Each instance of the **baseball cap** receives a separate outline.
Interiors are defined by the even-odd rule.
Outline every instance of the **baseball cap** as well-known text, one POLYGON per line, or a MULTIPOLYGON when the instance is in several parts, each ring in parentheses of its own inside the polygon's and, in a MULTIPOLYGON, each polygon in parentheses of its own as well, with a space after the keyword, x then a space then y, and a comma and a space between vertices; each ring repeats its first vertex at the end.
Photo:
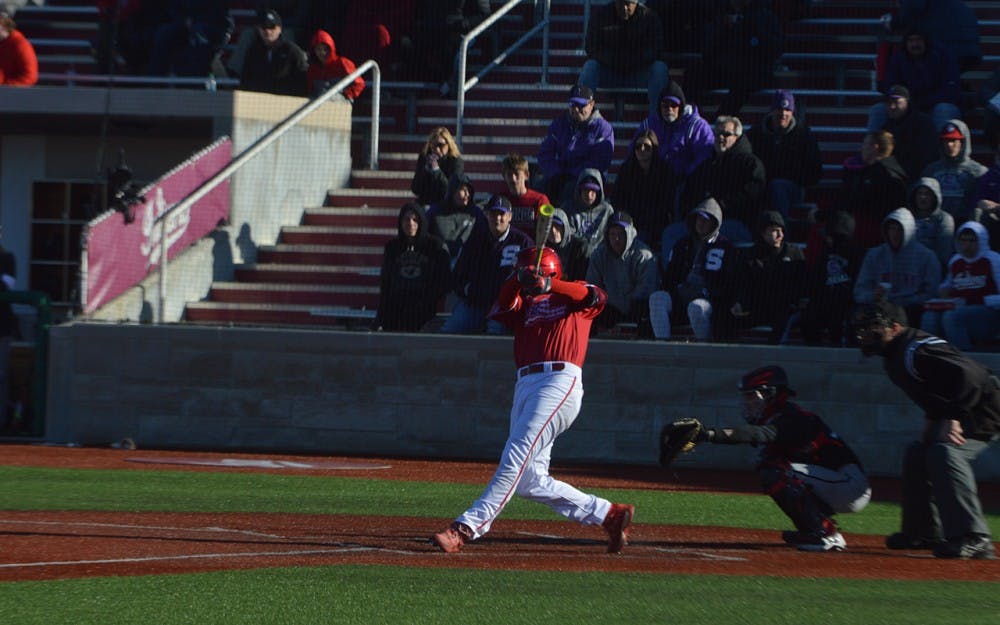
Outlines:
POLYGON ((589 189, 597 192, 601 192, 601 187, 599 183, 592 178, 588 178, 579 185, 579 188, 584 189, 589 189))
POLYGON ((267 9, 258 12, 258 24, 263 27, 268 28, 282 25, 282 21, 280 15, 273 9, 267 9))
POLYGON ((490 211, 511 212, 512 209, 510 201, 505 197, 498 194, 494 194, 489 199, 484 207, 484 211, 490 211))
POLYGON ((576 85, 571 88, 569 96, 569 103, 581 106, 585 106, 594 99, 593 91, 588 87, 584 85, 576 85))
POLYGON ((681 105, 681 99, 675 95, 669 94, 661 98, 660 103, 668 103, 677 106, 681 105))
POLYGON ((787 90, 778 90, 774 93, 770 110, 772 111, 780 109, 788 110, 794 113, 795 107, 795 102, 793 94, 787 90))
POLYGON ((960 129, 952 122, 948 122, 942 127, 940 135, 939 135, 941 139, 964 139, 964 136, 960 129))
POLYGON ((885 96, 886 99, 910 99, 910 94, 908 88, 903 85, 897 84, 890 87, 885 96))

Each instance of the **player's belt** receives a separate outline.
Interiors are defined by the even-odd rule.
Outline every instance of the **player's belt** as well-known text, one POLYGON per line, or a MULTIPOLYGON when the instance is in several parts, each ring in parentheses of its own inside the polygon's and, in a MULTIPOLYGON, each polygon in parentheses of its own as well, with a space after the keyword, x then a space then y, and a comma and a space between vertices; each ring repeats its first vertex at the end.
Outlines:
POLYGON ((541 363, 536 363, 522 367, 518 370, 517 375, 518 379, 527 375, 545 372, 562 371, 567 367, 564 362, 543 362, 541 363))

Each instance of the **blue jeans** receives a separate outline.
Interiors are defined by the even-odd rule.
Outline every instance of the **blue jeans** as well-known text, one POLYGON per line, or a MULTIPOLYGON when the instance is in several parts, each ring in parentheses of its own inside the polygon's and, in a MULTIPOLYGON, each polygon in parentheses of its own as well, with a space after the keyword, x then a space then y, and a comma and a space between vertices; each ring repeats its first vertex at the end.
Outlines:
POLYGON ((661 61, 654 61, 646 68, 637 70, 629 74, 622 74, 601 65, 598 61, 591 59, 585 62, 578 79, 579 84, 587 86, 597 93, 599 87, 610 88, 641 88, 646 87, 648 92, 649 115, 657 115, 659 110, 659 97, 661 92, 670 80, 668 65, 661 61))
POLYGON ((496 335, 502 335, 507 333, 506 327, 496 321, 486 317, 491 306, 477 306, 469 304, 466 299, 459 299, 451 313, 440 329, 440 333, 475 333, 482 332, 485 323, 487 334, 496 335))
POLYGON ((989 340, 1000 334, 1000 310, 994 309, 984 305, 968 305, 944 312, 941 319, 946 339, 962 351, 972 351, 975 342, 989 340))
POLYGON ((780 178, 776 178, 769 181, 767 192, 769 207, 773 210, 778 211, 787 222, 790 216, 791 208, 801 203, 804 197, 804 190, 802 186, 792 180, 780 178))

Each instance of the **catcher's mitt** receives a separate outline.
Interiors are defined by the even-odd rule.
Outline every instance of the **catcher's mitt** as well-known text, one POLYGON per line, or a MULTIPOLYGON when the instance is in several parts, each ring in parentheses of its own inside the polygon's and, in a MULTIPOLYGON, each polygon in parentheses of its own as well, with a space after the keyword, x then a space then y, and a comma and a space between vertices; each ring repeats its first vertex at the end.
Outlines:
POLYGON ((695 418, 685 418, 673 421, 662 430, 660 438, 660 449, 659 464, 665 468, 669 467, 679 454, 692 451, 697 442, 705 439, 698 437, 704 431, 701 422, 695 418))

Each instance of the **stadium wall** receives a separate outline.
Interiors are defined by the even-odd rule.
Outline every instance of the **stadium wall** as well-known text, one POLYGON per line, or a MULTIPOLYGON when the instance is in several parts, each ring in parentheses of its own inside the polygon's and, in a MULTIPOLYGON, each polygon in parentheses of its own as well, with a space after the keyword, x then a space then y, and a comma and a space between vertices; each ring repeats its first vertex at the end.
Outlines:
MULTIPOLYGON (((140 447, 233 450, 274 450, 310 453, 496 459, 505 440, 514 381, 510 338, 182 326, 109 325, 78 322, 55 327, 51 332, 46 441, 100 446, 130 436, 140 447)), ((873 475, 898 476, 902 447, 920 432, 923 415, 886 378, 877 359, 865 359, 855 350, 794 347, 708 345, 635 341, 593 340, 584 373, 586 391, 582 413, 573 428, 561 437, 553 453, 555 460, 654 465, 657 455, 657 435, 664 424, 681 416, 698 416, 711 426, 737 423, 740 418, 736 383, 742 371, 772 362, 786 367, 803 406, 820 414, 853 446, 873 475)), ((755 453, 749 446, 705 446, 679 460, 678 467, 746 468, 755 453)), ((980 457, 978 476, 986 481, 1000 481, 1000 449, 993 448, 980 457)), ((999 354, 977 355, 988 366, 1000 371, 999 354)))

